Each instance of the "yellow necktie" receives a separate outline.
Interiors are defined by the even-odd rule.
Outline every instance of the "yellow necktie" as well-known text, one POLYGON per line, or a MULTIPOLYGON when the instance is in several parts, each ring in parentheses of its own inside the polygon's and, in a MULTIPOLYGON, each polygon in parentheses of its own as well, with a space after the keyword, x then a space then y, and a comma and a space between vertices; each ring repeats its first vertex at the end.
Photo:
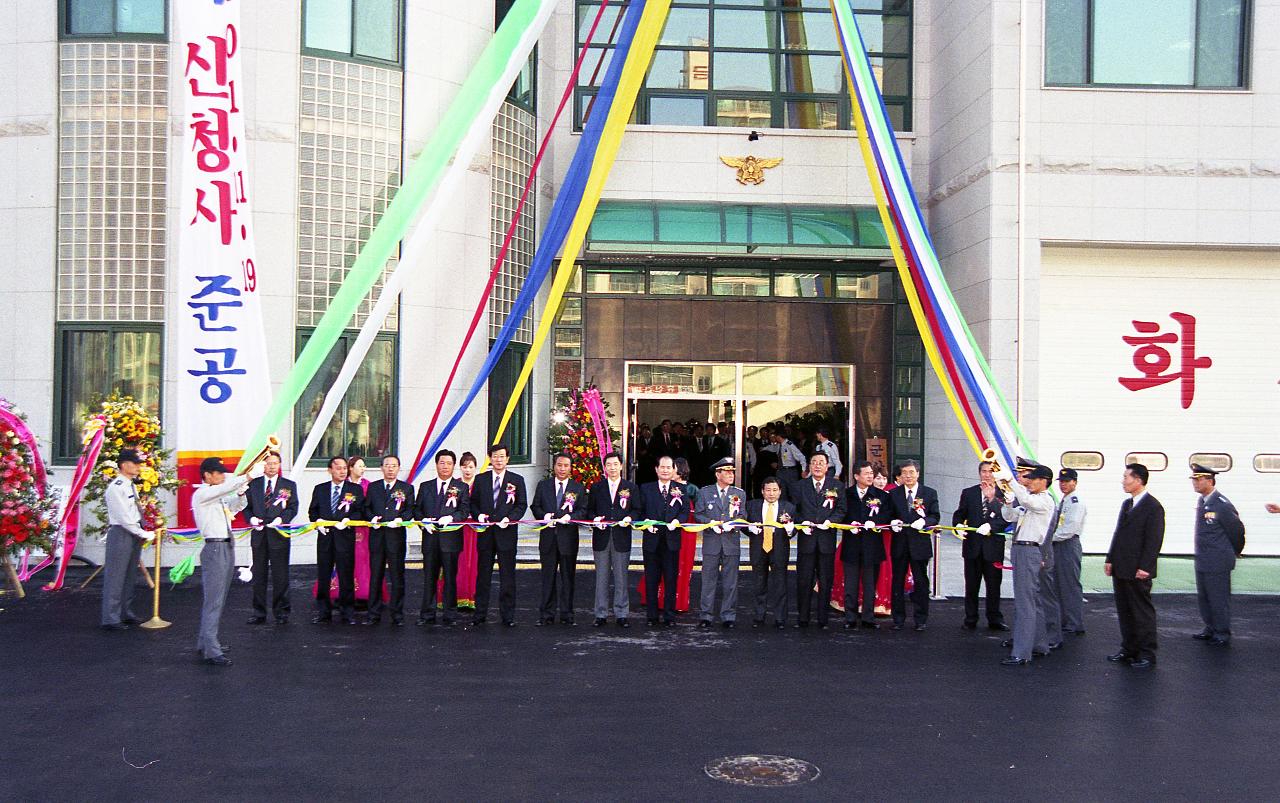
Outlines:
POLYGON ((765 525, 763 529, 763 548, 766 553, 771 552, 773 545, 773 537, 774 527, 769 525, 776 523, 775 506, 775 502, 766 504, 765 525))

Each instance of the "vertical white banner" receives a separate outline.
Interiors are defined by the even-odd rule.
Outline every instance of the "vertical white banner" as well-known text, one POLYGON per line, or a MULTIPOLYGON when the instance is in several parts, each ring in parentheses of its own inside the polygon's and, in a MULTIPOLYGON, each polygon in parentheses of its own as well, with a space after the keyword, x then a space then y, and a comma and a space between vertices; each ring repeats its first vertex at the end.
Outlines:
MULTIPOLYGON (((271 402, 260 299, 260 270, 256 262, 250 204, 242 77, 242 44, 238 0, 186 0, 173 4, 179 38, 172 58, 183 109, 182 149, 178 167, 181 194, 176 267, 178 279, 176 446, 180 476, 198 483, 198 462, 213 454, 233 465, 243 447, 246 428, 251 428, 271 402)), ((189 486, 179 505, 180 515, 188 510, 189 486)))

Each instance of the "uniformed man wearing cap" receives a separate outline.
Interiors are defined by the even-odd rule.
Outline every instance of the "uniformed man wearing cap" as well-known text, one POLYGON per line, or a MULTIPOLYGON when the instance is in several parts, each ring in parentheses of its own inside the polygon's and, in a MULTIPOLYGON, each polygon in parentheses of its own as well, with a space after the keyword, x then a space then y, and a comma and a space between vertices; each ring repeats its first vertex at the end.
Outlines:
POLYGON ((101 611, 101 628, 113 631, 124 630, 143 621, 134 613, 132 606, 142 545, 152 542, 156 533, 141 528, 141 510, 133 483, 140 470, 140 457, 134 449, 122 449, 117 459, 119 476, 108 485, 104 498, 107 510, 108 526, 103 571, 104 584, 101 611))
POLYGON ((1024 665, 1029 663, 1034 655, 1047 655, 1049 651, 1042 598, 1040 593, 1041 573, 1045 563, 1043 546, 1047 538, 1055 505, 1046 488, 1053 479, 1053 471, 1045 466, 1036 464, 1022 470, 1016 482, 1011 472, 1004 468, 994 474, 995 479, 1008 484, 1010 489, 1006 494, 1002 514, 1007 521, 1016 522, 1011 549, 1013 568, 1015 614, 1012 639, 1002 643, 1012 648, 1010 655, 1000 662, 1005 665, 1024 665))
POLYGON ((194 519, 204 541, 201 557, 203 600, 196 649, 206 664, 226 667, 232 663, 225 655, 218 634, 220 619, 235 572, 234 545, 231 522, 234 515, 248 505, 244 495, 251 478, 248 474, 227 479, 227 469, 218 457, 208 457, 201 462, 200 469, 202 484, 195 491, 191 500, 194 519))
POLYGON ((1200 464, 1193 464, 1191 478, 1193 486, 1198 495, 1194 535, 1194 555, 1197 593, 1204 629, 1192 637, 1214 646, 1228 646, 1231 637, 1230 614, 1231 573, 1235 566, 1237 556, 1244 548, 1244 526, 1234 505, 1216 489, 1216 472, 1200 464))
POLYGON ((1074 469, 1064 468, 1058 472, 1058 484, 1061 495, 1053 521, 1052 538, 1054 561, 1053 573, 1060 610, 1060 620, 1062 632, 1083 635, 1085 631, 1083 620, 1083 591, 1081 583, 1082 548, 1081 537, 1087 513, 1085 504, 1077 493, 1078 475, 1074 469))
POLYGON ((716 483, 699 489, 694 510, 696 520, 701 523, 715 525, 703 531, 701 580, 700 627, 707 628, 712 625, 716 612, 715 603, 717 586, 724 590, 718 614, 724 628, 733 628, 736 620, 737 589, 741 551, 741 531, 729 523, 736 519, 744 519, 746 510, 746 492, 733 484, 736 468, 733 458, 725 457, 711 465, 716 483))

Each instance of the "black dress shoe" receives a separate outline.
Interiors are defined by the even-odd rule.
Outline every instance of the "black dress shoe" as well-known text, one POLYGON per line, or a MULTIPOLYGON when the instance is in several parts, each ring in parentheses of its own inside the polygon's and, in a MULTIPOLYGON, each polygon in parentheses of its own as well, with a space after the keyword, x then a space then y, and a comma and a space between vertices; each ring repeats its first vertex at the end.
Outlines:
POLYGON ((1017 666, 1028 665, 1031 661, 1028 659, 1022 659, 1010 656, 1001 660, 1001 665, 1008 666, 1017 666))
POLYGON ((1129 664, 1130 667, 1136 669, 1150 669, 1155 667, 1155 661, 1143 658, 1133 660, 1129 664))
POLYGON ((970 631, 975 631, 977 626, 976 623, 963 622, 961 626, 962 629, 970 631))
POLYGON ((735 621, 731 620, 722 622, 722 627, 725 629, 733 629, 735 626, 735 621))
POLYGON ((571 618, 563 618, 560 620, 562 625, 567 626, 576 626, 576 621, 571 618))
POLYGON ((203 659, 203 663, 207 665, 224 667, 232 665, 231 659, 223 655, 212 657, 207 657, 203 659))
POLYGON ((117 623, 101 624, 101 629, 108 631, 125 631, 129 629, 128 625, 122 622, 117 623))
POLYGON ((1211 639, 1207 643, 1207 645, 1213 647, 1226 647, 1230 645, 1230 639, 1216 637, 1211 639))
POLYGON ((865 621, 865 620, 861 622, 861 627, 864 629, 876 630, 880 629, 880 625, 876 622, 872 621, 865 621))
POLYGON ((252 625, 256 625, 265 624, 267 620, 265 616, 260 616, 256 615, 249 618, 246 623, 252 625))
POLYGON ((1213 631, 1205 630, 1198 633, 1192 635, 1193 639, 1204 641, 1210 641, 1213 637, 1213 631))
POLYGON ((785 622, 780 621, 774 623, 774 628, 778 630, 785 630, 786 626, 785 622))
POLYGON ((794 625, 798 629, 807 629, 809 625, 809 621, 799 621, 794 625))
POLYGON ((420 627, 424 626, 433 625, 437 622, 435 617, 425 617, 421 616, 416 620, 416 625, 420 627))
POLYGON ((646 619, 646 625, 651 628, 659 626, 659 620, 655 618, 655 619, 646 619))
POLYGON ((1133 658, 1127 652, 1122 651, 1105 656, 1107 660, 1114 663, 1127 663, 1132 662, 1133 658))
POLYGON ((1041 658, 1046 657, 1050 654, 1044 651, 1036 650, 1032 649, 1032 656, 1041 658))
POLYGON ((593 627, 600 627, 604 626, 607 622, 606 618, 599 617, 594 619, 593 627))
POLYGON ((315 614, 310 621, 314 624, 329 624, 332 620, 331 614, 322 614, 315 614))
POLYGON ((1011 648, 1013 645, 1013 639, 1005 639, 1001 641, 1001 646, 1005 648, 1011 648))
POLYGON ((137 626, 143 624, 143 620, 141 620, 135 617, 127 617, 122 620, 123 624, 131 626, 137 626))
POLYGON ((404 621, 402 617, 393 617, 391 620, 391 625, 394 627, 404 627, 404 621))
POLYGON ((988 629, 992 631, 1007 632, 1010 630, 1010 626, 1002 622, 998 622, 1000 623, 989 624, 988 629))
POLYGON ((675 620, 672 618, 664 618, 662 621, 662 627, 667 628, 673 627, 675 624, 675 620))
POLYGON ((859 624, 856 622, 845 622, 842 627, 846 630, 852 630, 858 628, 859 624))
POLYGON ((343 616, 341 619, 341 623, 347 625, 355 625, 360 624, 356 618, 347 616, 343 616))
POLYGON ((927 624, 922 622, 923 623, 917 623, 913 629, 917 632, 921 632, 927 630, 927 624))
POLYGON ((617 626, 624 629, 630 628, 630 624, 629 620, 624 618, 624 619, 617 620, 617 626))
POLYGON ((547 620, 543 618, 539 618, 535 623, 535 626, 541 627, 553 622, 553 620, 547 620))
POLYGON ((904 624, 895 622, 891 625, 891 629, 895 631, 900 631, 904 629, 904 624))
POLYGON ((704 619, 699 621, 698 627, 702 629, 707 629, 711 627, 712 621, 704 619))
POLYGON ((515 627, 516 623, 512 620, 503 620, 503 626, 510 628, 515 627))

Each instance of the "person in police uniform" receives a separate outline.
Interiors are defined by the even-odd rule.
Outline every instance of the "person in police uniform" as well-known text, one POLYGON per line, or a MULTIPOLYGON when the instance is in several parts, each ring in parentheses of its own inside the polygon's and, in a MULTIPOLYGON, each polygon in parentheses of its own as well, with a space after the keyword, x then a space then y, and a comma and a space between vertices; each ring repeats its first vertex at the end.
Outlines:
POLYGON ((1061 632, 1082 635, 1086 632, 1083 621, 1083 591, 1081 582, 1082 550, 1081 538, 1087 514, 1087 507, 1077 492, 1078 474, 1074 469, 1064 468, 1058 472, 1058 482, 1061 499, 1057 507, 1052 530, 1052 545, 1054 561, 1053 575, 1060 612, 1060 622, 1061 632))
POLYGON ((694 510, 696 521, 704 524, 717 523, 702 532, 701 598, 699 627, 710 628, 716 614, 715 603, 717 586, 723 589, 719 615, 723 628, 731 629, 735 626, 737 591, 741 552, 740 529, 727 523, 745 517, 747 497, 744 490, 733 484, 736 468, 733 458, 724 457, 711 466, 716 482, 699 490, 694 510))
POLYGON ((101 626, 104 630, 115 631, 124 630, 143 621, 133 610, 137 571, 142 547, 155 539, 155 533, 141 528, 141 510, 133 483, 140 471, 140 457, 134 449, 122 449, 117 459, 119 476, 110 483, 104 495, 107 510, 108 526, 103 571, 104 583, 101 610, 101 626))
POLYGON ((231 663, 219 638, 220 620, 235 572, 234 539, 232 529, 232 517, 247 506, 245 495, 251 476, 244 475, 227 478, 228 470, 218 457, 207 457, 200 464, 200 473, 203 484, 196 488, 191 500, 193 516, 204 542, 200 557, 202 576, 202 609, 195 648, 205 664, 228 667, 231 663))
POLYGON ((1012 648, 1011 654, 1002 660, 1001 664, 1014 666, 1029 664, 1033 656, 1045 656, 1049 651, 1043 602, 1040 590, 1045 562, 1044 546, 1048 537, 1055 505, 1047 490, 1054 473, 1046 466, 1032 465, 1015 481, 1011 472, 1003 468, 993 474, 995 480, 1008 484, 1010 490, 1005 493, 1002 514, 1005 520, 1016 523, 1011 551, 1013 565, 1015 615, 1012 638, 1002 643, 1012 648))
POLYGON ((1244 527, 1235 506, 1216 489, 1216 472, 1200 464, 1192 464, 1191 480, 1198 496, 1194 535, 1194 561, 1198 602, 1205 629, 1192 637, 1218 647, 1227 646, 1231 638, 1230 613, 1231 578, 1238 554, 1243 548, 1244 527))

